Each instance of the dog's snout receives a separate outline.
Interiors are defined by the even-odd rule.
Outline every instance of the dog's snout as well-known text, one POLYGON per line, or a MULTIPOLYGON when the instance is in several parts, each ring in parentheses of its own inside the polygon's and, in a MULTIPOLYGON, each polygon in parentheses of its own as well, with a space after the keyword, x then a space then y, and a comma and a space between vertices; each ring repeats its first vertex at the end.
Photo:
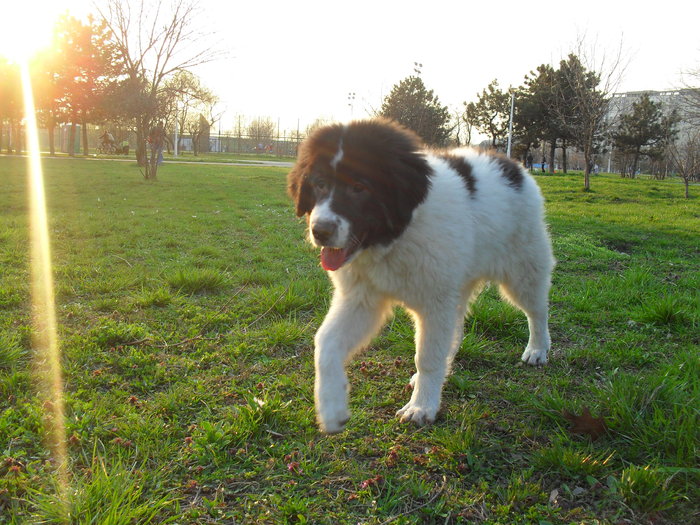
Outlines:
POLYGON ((335 234, 337 227, 335 223, 325 221, 323 222, 319 222, 313 225, 311 229, 312 234, 314 238, 318 243, 322 244, 326 244, 332 237, 335 234))

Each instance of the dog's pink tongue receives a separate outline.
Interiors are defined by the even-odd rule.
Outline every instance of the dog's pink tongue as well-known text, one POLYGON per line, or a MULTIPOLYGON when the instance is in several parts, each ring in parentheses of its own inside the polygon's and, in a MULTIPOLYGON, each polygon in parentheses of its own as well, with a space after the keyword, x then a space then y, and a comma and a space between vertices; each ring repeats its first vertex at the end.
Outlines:
POLYGON ((346 257, 345 250, 338 248, 322 247, 320 256, 323 269, 327 271, 334 271, 340 268, 345 263, 346 257))

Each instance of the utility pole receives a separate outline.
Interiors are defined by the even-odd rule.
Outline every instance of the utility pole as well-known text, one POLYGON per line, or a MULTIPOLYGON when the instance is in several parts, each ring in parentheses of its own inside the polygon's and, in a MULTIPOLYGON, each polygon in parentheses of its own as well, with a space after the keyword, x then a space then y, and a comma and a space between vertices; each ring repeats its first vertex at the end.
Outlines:
POLYGON ((178 130, 179 126, 177 117, 176 116, 175 123, 174 144, 174 156, 177 157, 178 155, 178 130))
POLYGON ((514 108, 515 94, 513 91, 511 94, 511 103, 510 114, 509 125, 507 145, 507 151, 506 155, 510 158, 511 157, 512 139, 513 124, 514 112, 514 108))

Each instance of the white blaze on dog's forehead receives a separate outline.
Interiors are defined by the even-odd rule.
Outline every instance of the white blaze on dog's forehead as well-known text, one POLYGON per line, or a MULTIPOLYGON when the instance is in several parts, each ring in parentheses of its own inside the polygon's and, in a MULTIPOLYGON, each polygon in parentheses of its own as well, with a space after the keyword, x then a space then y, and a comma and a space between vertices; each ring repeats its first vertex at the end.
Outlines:
POLYGON ((343 142, 342 137, 339 142, 338 149, 338 150, 335 155, 330 162, 331 167, 335 170, 337 167, 338 163, 342 160, 343 156, 343 142))
MULTIPOLYGON (((331 167, 335 170, 340 161, 342 160, 344 155, 343 146, 343 137, 341 134, 338 145, 338 150, 335 155, 330 162, 331 167)), ((347 130, 347 124, 343 128, 343 136, 347 130)))

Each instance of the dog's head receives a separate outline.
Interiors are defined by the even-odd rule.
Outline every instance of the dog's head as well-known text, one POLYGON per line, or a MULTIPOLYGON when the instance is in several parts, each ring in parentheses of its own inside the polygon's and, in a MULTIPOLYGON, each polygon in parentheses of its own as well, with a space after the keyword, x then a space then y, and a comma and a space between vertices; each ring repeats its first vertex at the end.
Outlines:
POLYGON ((288 176, 288 191, 295 202, 297 216, 307 215, 310 242, 321 249, 321 263, 325 270, 336 270, 348 262, 361 250, 377 244, 388 244, 402 233, 410 221, 414 210, 424 199, 428 189, 431 170, 421 150, 421 142, 414 133, 388 120, 377 119, 327 126, 316 130, 300 147, 297 163, 288 176))

